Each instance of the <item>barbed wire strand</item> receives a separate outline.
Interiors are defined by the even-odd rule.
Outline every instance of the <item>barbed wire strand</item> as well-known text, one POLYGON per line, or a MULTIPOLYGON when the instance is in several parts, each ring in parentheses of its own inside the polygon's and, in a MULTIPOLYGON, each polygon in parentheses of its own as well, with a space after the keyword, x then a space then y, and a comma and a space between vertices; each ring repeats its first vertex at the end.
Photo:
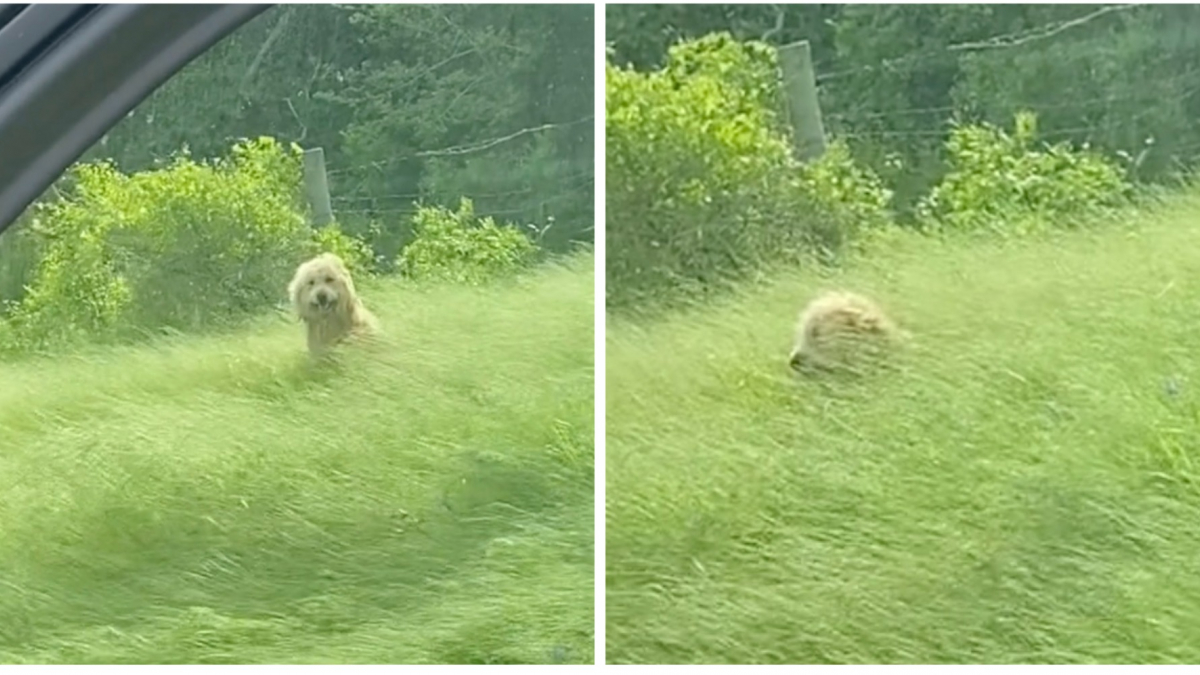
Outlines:
MULTIPOLYGON (((1006 109, 1027 109, 1036 112, 1073 108, 1086 108, 1100 104, 1143 102, 1148 105, 1119 121, 1048 129, 1037 134, 1041 139, 1047 141, 1073 135, 1083 135, 1082 143, 1093 143, 1092 135, 1116 132, 1127 136, 1131 126, 1156 113, 1161 96, 1141 92, 1127 95, 1109 94, 1088 99, 1038 103, 1004 104, 1006 109)), ((834 124, 833 136, 849 139, 864 138, 944 137, 949 133, 953 120, 949 118, 940 121, 936 128, 900 129, 853 129, 853 123, 869 120, 890 120, 908 116, 969 111, 972 105, 948 105, 929 107, 854 113, 835 113, 823 116, 834 124), (850 122, 850 129, 840 132, 836 130, 839 121, 850 122)), ((1058 35, 1069 29, 1085 24, 1107 14, 1141 6, 1134 4, 1123 4, 1104 7, 1074 19, 1053 22, 1020 32, 995 36, 986 40, 954 44, 946 47, 944 51, 960 51, 1015 47, 1058 35)), ((1153 82, 1152 87, 1157 90, 1179 88, 1171 94, 1177 100, 1187 100, 1200 91, 1194 73, 1182 73, 1153 82)), ((1181 155, 1200 146, 1200 142, 1171 148, 1172 154, 1181 155)), ((856 70, 870 69, 869 65, 856 70)), ((1153 142, 1148 136, 1145 143, 1153 142)))
MULTIPOLYGON (((359 208, 357 209, 338 209, 337 214, 342 215, 348 214, 359 215, 368 215, 391 214, 414 215, 419 211, 414 208, 359 208)), ((527 214, 532 208, 503 209, 497 210, 488 209, 484 215, 497 216, 527 214)), ((576 197, 576 195, 562 193, 564 194, 552 195, 536 202, 543 205, 552 204, 576 197)))
POLYGON ((1024 31, 1014 34, 994 37, 983 41, 957 44, 948 46, 947 51, 954 51, 1006 48, 1017 46, 1053 36, 1071 28, 1082 25, 1111 12, 1127 10, 1139 6, 1138 4, 1122 4, 1120 5, 1109 5, 1079 18, 1058 22, 1058 25, 1052 25, 1045 30, 1034 32, 1024 31))
MULTIPOLYGON (((347 196, 343 197, 333 197, 332 201, 336 203, 357 203, 377 200, 418 199, 429 195, 425 193, 394 193, 392 194, 347 196)), ((520 189, 488 193, 471 193, 471 199, 485 199, 532 194, 535 190, 532 186, 520 189)), ((576 186, 585 184, 593 179, 593 171, 573 173, 560 178, 561 183, 567 186, 576 186)))
MULTIPOLYGON (((826 121, 835 121, 847 119, 858 121, 873 119, 884 119, 921 114, 948 113, 963 110, 966 106, 949 105, 925 108, 915 108, 865 113, 833 113, 822 116, 826 121)), ((1139 100, 1150 102, 1158 101, 1157 97, 1135 94, 1124 96, 1115 96, 1111 95, 1060 103, 1033 103, 1005 104, 1012 108, 1024 108, 1036 111, 1062 109, 1087 106, 1099 103, 1124 102, 1139 100)), ((1174 85, 1195 81, 1196 77, 1180 75, 1159 84, 1174 85)), ((1200 85, 1194 85, 1179 93, 1180 99, 1200 91, 1200 85)))
POLYGON ((1016 46, 1055 35, 1069 29, 1091 21, 1105 14, 1143 6, 1136 4, 1109 5, 1084 16, 1068 20, 1051 22, 1014 33, 998 35, 976 42, 960 43, 881 60, 877 63, 818 74, 816 78, 817 83, 863 72, 892 69, 898 66, 910 63, 921 63, 933 58, 944 57, 953 52, 974 49, 986 49, 1016 46))
POLYGON ((326 175, 333 176, 370 168, 381 169, 401 161, 420 158, 451 156, 459 156, 483 151, 527 135, 553 129, 570 127, 590 121, 594 119, 594 115, 589 115, 581 119, 565 123, 550 123, 518 130, 506 135, 469 144, 448 147, 437 150, 421 151, 407 155, 399 156, 355 166, 328 171, 326 175))

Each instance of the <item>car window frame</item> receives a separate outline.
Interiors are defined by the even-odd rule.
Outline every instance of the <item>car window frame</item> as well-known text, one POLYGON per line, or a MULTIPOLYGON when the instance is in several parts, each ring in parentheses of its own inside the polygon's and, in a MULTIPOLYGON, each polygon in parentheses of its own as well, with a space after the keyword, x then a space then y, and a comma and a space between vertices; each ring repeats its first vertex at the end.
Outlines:
POLYGON ((237 29, 274 5, 248 4, 143 5, 47 4, 43 5, 0 5, 0 14, 9 19, 0 26, 0 155, 0 231, 4 231, 77 160, 110 130, 171 77, 237 29))

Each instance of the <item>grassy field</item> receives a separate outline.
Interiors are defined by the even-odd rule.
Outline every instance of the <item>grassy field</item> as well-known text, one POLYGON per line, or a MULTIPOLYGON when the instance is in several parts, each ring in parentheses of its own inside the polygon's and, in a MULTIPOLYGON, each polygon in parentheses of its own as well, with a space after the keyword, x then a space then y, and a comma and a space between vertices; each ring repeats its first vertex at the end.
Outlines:
POLYGON ((609 322, 607 362, 607 658, 610 663, 1200 662, 1200 362, 1200 197, 1190 197, 1086 231, 1006 244, 902 239, 833 279, 781 275, 724 303, 651 322, 609 322), (793 378, 785 364, 796 314, 816 288, 845 286, 875 294, 915 335, 892 369, 860 377, 793 378))
POLYGON ((229 337, 183 339, 150 347, 98 351, 73 357, 0 367, 0 662, 150 663, 590 663, 593 659, 593 260, 586 257, 487 289, 414 289, 383 281, 362 291, 389 331, 383 343, 343 353, 334 365, 310 366, 299 325, 275 317, 229 337))

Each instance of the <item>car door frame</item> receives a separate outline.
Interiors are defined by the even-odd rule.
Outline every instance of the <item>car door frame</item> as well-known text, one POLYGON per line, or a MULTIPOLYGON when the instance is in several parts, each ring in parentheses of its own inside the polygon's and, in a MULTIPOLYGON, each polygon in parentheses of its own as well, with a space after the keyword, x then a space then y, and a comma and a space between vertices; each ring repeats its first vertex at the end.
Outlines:
POLYGON ((174 74, 244 24, 273 6, 268 4, 59 4, 13 5, 0 5, 0 64, 0 233, 6 229, 76 161, 96 142, 174 74))

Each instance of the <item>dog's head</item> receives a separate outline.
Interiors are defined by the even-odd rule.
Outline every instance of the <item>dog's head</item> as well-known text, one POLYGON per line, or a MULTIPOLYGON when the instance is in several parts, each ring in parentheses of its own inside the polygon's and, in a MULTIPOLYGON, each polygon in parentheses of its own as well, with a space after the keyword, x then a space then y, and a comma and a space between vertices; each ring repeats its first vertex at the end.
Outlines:
POLYGON ((810 303, 801 314, 796 342, 789 357, 789 366, 796 371, 820 370, 865 365, 883 357, 887 348, 897 336, 897 328, 880 308, 867 298, 849 293, 827 293, 810 303))
POLYGON ((809 354, 799 346, 793 348, 788 361, 789 366, 796 371, 803 371, 810 365, 812 360, 809 354))
POLYGON ((334 254, 325 253, 310 260, 299 266, 289 286, 289 294, 293 304, 302 318, 317 318, 336 312, 346 312, 355 298, 355 289, 349 272, 342 260, 334 254))

